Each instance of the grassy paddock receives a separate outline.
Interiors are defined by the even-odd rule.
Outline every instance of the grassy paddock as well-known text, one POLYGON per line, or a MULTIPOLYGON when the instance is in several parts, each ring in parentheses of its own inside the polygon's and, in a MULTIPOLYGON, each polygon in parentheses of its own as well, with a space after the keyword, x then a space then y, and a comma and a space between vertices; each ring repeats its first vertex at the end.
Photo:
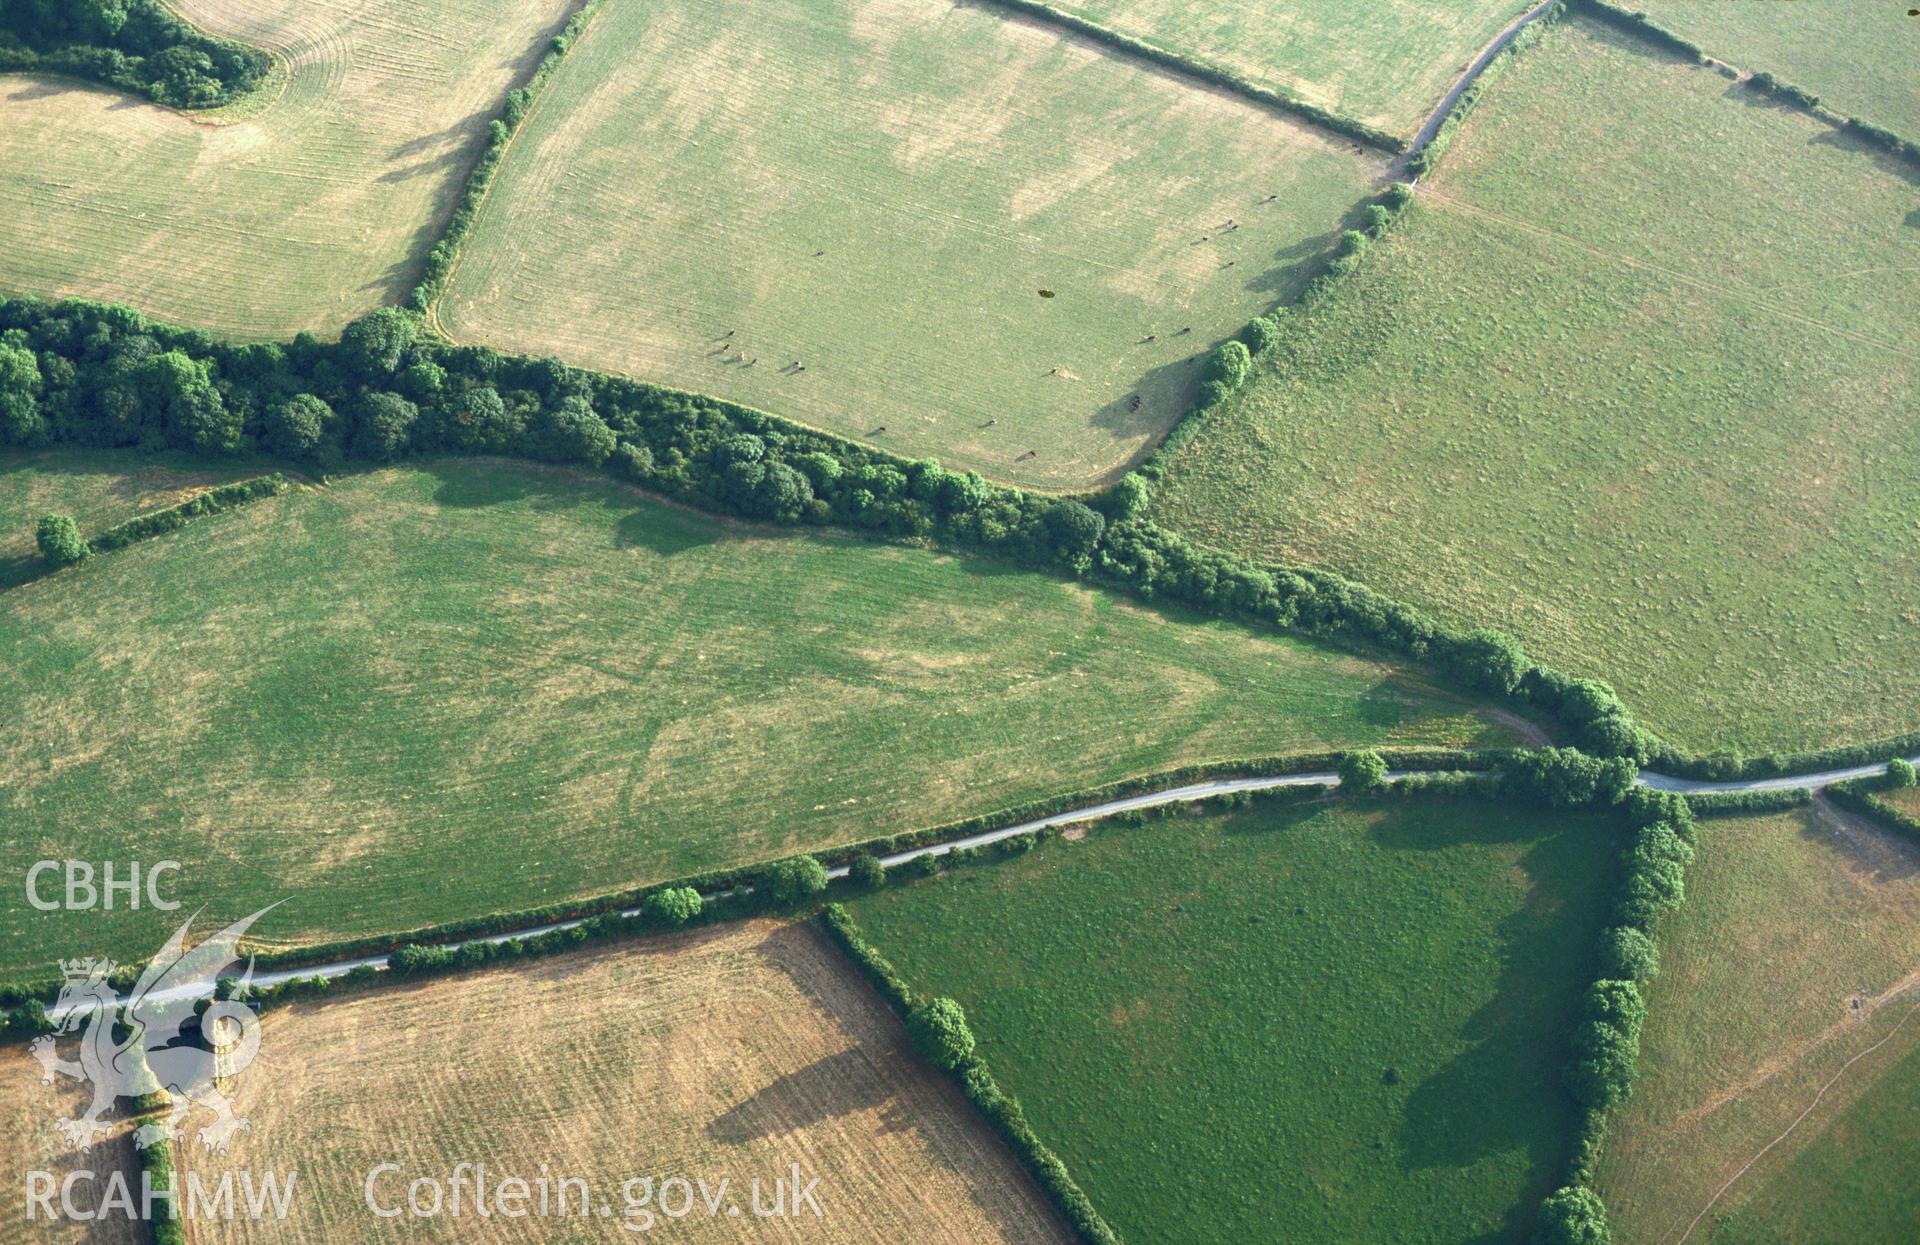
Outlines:
POLYGON ((1395 0, 1357 5, 1346 0, 1305 0, 1276 7, 1247 0, 1212 0, 1199 4, 1160 0, 1061 0, 1061 8, 1174 52, 1204 57, 1258 82, 1285 89, 1308 102, 1410 136, 1475 54, 1528 5, 1521 0, 1395 0))
MULTIPOLYGON (((1161 614, 1033 572, 837 537, 775 533, 670 509, 605 480, 503 462, 449 462, 337 479, 330 488, 298 490, 9 590, 0 619, 0 767, 0 866, 13 877, 39 858, 183 860, 182 899, 233 917, 285 896, 262 932, 288 942, 363 935, 547 903, 949 821, 1185 763, 1373 743, 1508 743, 1515 737, 1467 702, 1384 665, 1216 622, 1161 614)), ((173 924, 165 913, 42 915, 15 898, 0 918, 1 971, 36 967, 83 950, 149 954, 173 924)))
POLYGON ((956 997, 967 1010, 987 1062, 1114 1227, 1130 1241, 1525 1240, 1536 1205, 1560 1176, 1574 1111, 1562 1082, 1568 1034, 1584 988, 1620 841, 1612 820, 1592 814, 1551 819, 1474 802, 1420 801, 1372 807, 1333 802, 1094 829, 1081 840, 1050 839, 1028 856, 891 888, 848 903, 868 936, 918 992, 956 997))
POLYGON ((753 922, 613 951, 592 952, 268 1013, 259 1058, 240 1078, 237 1109, 254 1123, 229 1162, 184 1146, 184 1163, 213 1179, 230 1165, 301 1172, 295 1215, 278 1223, 197 1223, 200 1244, 328 1241, 344 1245, 420 1239, 421 1221, 373 1217, 363 1199, 364 1174, 383 1162, 401 1166, 376 1192, 401 1199, 414 1176, 444 1179, 459 1162, 484 1163, 493 1180, 567 1175, 587 1180, 607 1218, 439 1219, 462 1226, 458 1239, 504 1243, 625 1237, 630 1218, 620 1185, 634 1176, 732 1181, 717 1217, 655 1218, 660 1235, 693 1242, 822 1240, 842 1245, 920 1241, 933 1245, 1009 1242, 1062 1245, 1071 1238, 960 1094, 911 1054, 899 1023, 811 927, 753 922), (816 1187, 822 1218, 757 1219, 748 1182, 761 1180, 763 1206, 796 1161, 816 1187))
POLYGON ((1771 817, 1704 821, 1686 905, 1660 929, 1661 973, 1651 986, 1635 1097, 1615 1118, 1596 1176, 1620 1241, 1674 1242, 1730 1179, 1737 1178, 1692 1232, 1694 1243, 1904 1240, 1920 1212, 1911 1177, 1920 1152, 1913 1114, 1920 1088, 1920 902, 1920 849, 1858 817, 1825 805, 1771 817), (1831 1081, 1813 1114, 1786 1132, 1831 1081))
POLYGON ((1455 622, 1499 625, 1556 668, 1612 681, 1645 723, 1692 750, 1789 751, 1910 731, 1920 683, 1920 554, 1911 516, 1920 499, 1920 461, 1904 450, 1920 362, 1909 328, 1920 318, 1912 186, 1890 160, 1817 122, 1593 23, 1558 25, 1496 82, 1404 222, 1337 290, 1294 318, 1273 360, 1170 461, 1158 516, 1187 535, 1251 554, 1326 565, 1455 622))
POLYGON ((1731 0, 1635 0, 1631 7, 1645 10, 1654 21, 1701 46, 1708 54, 1748 71, 1766 71, 1816 93, 1827 106, 1891 129, 1910 140, 1920 141, 1920 40, 1914 28, 1920 20, 1907 15, 1910 3, 1865 3, 1860 0, 1794 0, 1790 3, 1742 3, 1731 0))
POLYGON ((716 394, 895 450, 1042 487, 1083 487, 1115 474, 1188 409, 1202 352, 1295 288, 1383 164, 1286 117, 996 10, 920 0, 773 0, 744 22, 717 0, 606 0, 518 134, 436 312, 450 335, 716 394))
POLYGON ((489 121, 510 85, 527 72, 567 13, 570 0, 396 0, 375 5, 353 0, 175 0, 175 8, 205 29, 270 50, 278 69, 259 94, 222 110, 188 115, 66 80, 0 76, 0 288, 16 293, 123 301, 155 316, 241 339, 278 339, 302 330, 329 333, 360 313, 403 297, 455 200, 489 121))

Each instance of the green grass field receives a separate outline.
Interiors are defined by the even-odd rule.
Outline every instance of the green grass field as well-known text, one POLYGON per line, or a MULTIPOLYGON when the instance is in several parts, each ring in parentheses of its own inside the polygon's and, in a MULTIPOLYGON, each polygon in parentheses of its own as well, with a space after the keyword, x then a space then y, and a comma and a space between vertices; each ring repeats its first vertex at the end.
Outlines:
POLYGON ((1700 1245, 1892 1243, 1910 1240, 1920 1209, 1911 1176, 1920 1157, 1920 1014, 1920 847, 1837 810, 1823 807, 1771 817, 1704 821, 1698 857, 1687 878, 1688 901, 1659 931, 1662 971, 1647 993, 1649 1010, 1635 1095, 1614 1121, 1599 1167, 1598 1182, 1621 1245, 1674 1245, 1698 1217, 1689 1240, 1700 1245))
POLYGON ((452 206, 502 96, 527 71, 566 16, 569 0, 386 0, 174 0, 173 7, 207 30, 267 48, 278 66, 263 92, 220 112, 183 114, 69 80, 0 76, 0 288, 10 293, 88 297, 129 303, 152 315, 240 339, 282 339, 304 329, 328 335, 359 314, 404 295, 452 206))
POLYGON ((1576 21, 1557 27, 1499 78, 1404 222, 1337 291, 1295 320, 1274 362, 1173 459, 1157 505, 1161 520, 1195 538, 1260 556, 1325 564, 1454 621, 1505 627, 1551 665, 1612 681, 1646 723, 1688 748, 1755 751, 1867 740, 1920 726, 1920 542, 1914 541, 1920 462, 1906 447, 1920 374, 1920 219, 1911 183, 1828 127, 1600 28, 1576 21))
POLYGON ((1169 50, 1219 63, 1254 81, 1279 87, 1307 101, 1403 135, 1411 135, 1470 61, 1510 21, 1530 6, 1522 0, 1389 0, 1358 4, 1343 0, 1299 0, 1283 5, 1263 5, 1244 0, 1213 0, 1199 5, 1162 0, 1058 0, 1058 7, 1169 50))
POLYGON ((746 21, 717 0, 607 0, 521 130, 436 312, 450 335, 712 393, 916 457, 932 455, 1002 480, 1053 488, 1085 486, 1117 473, 1187 410, 1203 352, 1293 290, 1384 165, 1285 117, 989 9, 918 0, 771 0, 746 21))
POLYGON ((867 933, 918 991, 955 996, 967 1010, 983 1056, 1115 1228, 1130 1241, 1521 1241, 1564 1164, 1574 1108, 1562 1082, 1567 1041, 1615 869, 1615 823, 1589 815, 1553 819, 1475 802, 1423 801, 1378 807, 1321 804, 1095 829, 1082 841, 1049 840, 1030 855, 876 893, 850 905, 867 933))
POLYGON ((1858 115, 1913 140, 1920 138, 1920 39, 1920 19, 1907 14, 1912 5, 1882 0, 1793 0, 1789 3, 1738 3, 1731 0, 1637 0, 1633 7, 1643 9, 1657 22, 1703 47, 1709 54, 1750 72, 1765 70, 1816 93, 1826 105, 1846 115, 1858 115))
MULTIPOLYGON (((0 869, 14 878, 39 858, 183 860, 182 898, 230 916, 287 897, 262 932, 285 942, 376 932, 550 902, 930 825, 1182 764, 1378 741, 1512 742, 1464 701, 1379 664, 1189 616, 1161 614, 1034 572, 842 538, 743 528, 665 506, 603 479, 497 461, 454 462, 354 476, 267 500, 5 591, 0 625, 0 745, 0 869)), ((15 903, 0 928, 0 974, 91 950, 150 954, 175 919, 148 911, 55 918, 15 903)), ((30 470, 0 475, 0 494, 43 490, 50 465, 37 457, 30 470)))

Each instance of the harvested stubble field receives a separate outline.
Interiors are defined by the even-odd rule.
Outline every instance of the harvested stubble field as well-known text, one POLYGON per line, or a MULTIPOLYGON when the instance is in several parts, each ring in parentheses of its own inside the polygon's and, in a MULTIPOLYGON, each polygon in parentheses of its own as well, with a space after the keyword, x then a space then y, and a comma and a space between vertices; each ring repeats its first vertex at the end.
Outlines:
MULTIPOLYGON (((301 1171, 295 1215, 274 1224, 197 1224, 199 1244, 448 1240, 496 1245, 627 1237, 623 1181, 644 1176, 732 1182, 718 1215, 657 1220, 652 1228, 675 1240, 973 1245, 977 1242, 1066 1242, 1069 1237, 1009 1154, 953 1087, 913 1056, 899 1022, 819 934, 806 925, 752 922, 268 1013, 259 1057, 240 1079, 237 1108, 254 1126, 233 1148, 236 1164, 301 1171), (400 1166, 375 1187, 381 1202, 404 1201, 407 1181, 422 1176, 445 1180, 458 1162, 484 1163, 491 1180, 568 1176, 587 1180, 595 1212, 587 1218, 475 1218, 469 1190, 465 1217, 376 1219, 363 1202, 364 1175, 383 1162, 400 1166), (756 1218, 749 1181, 763 1181, 762 1206, 795 1164, 816 1186, 820 1218, 756 1218)), ((185 1165, 216 1172, 224 1161, 189 1153, 185 1165)))
POLYGON ((992 9, 924 0, 769 0, 746 19, 718 0, 607 0, 530 114, 478 219, 437 314, 454 337, 591 365, 736 400, 895 450, 1039 487, 1083 487, 1117 473, 1188 408, 1201 354, 1293 289, 1383 164, 1293 120, 992 9))
MULTIPOLYGON (((1028 570, 831 536, 737 526, 665 506, 605 479, 499 461, 451 461, 336 479, 330 488, 297 490, 7 590, 0 619, 0 741, 0 867, 15 878, 39 858, 184 860, 180 899, 231 919, 286 897, 259 932, 298 941, 372 933, 542 904, 927 826, 1192 762, 1384 742, 1505 744, 1516 737, 1471 703, 1382 664, 1192 616, 1163 614, 1028 570)), ((127 958, 152 954, 175 921, 151 910, 57 916, 13 906, 0 919, 0 976, 87 949, 127 958)))
POLYGON ((1793 0, 1789 3, 1740 3, 1733 0, 1635 0, 1631 7, 1645 10, 1656 22, 1698 44, 1710 55, 1750 72, 1765 71, 1816 93, 1824 104, 1845 115, 1856 115, 1917 141, 1920 135, 1920 18, 1908 15, 1912 0, 1793 0))
MULTIPOLYGON (((119 1173, 137 1198, 140 1182, 127 1126, 118 1124, 88 1152, 68 1148, 56 1124, 83 1111, 91 1100, 92 1088, 63 1078, 50 1086, 41 1084, 41 1069, 22 1042, 0 1046, 0 1178, 7 1190, 0 1204, 0 1220, 8 1224, 9 1240, 31 1241, 35 1245, 151 1245, 151 1228, 120 1213, 110 1213, 96 1222, 61 1217, 51 1221, 39 1214, 27 1227, 27 1172, 50 1172, 56 1188, 76 1172, 92 1172, 93 1178, 80 1177, 72 1187, 74 1208, 88 1215, 100 1214, 114 1173, 119 1173)), ((57 1191, 53 1206, 61 1207, 57 1191)))
POLYGON ((1576 1111, 1562 1081, 1570 1034, 1617 868, 1618 823, 1591 814, 1552 816, 1469 801, 1414 800, 1404 804, 1259 807, 1203 820, 1095 827, 1080 841, 1052 839, 1021 859, 957 869, 933 881, 895 885, 849 904, 867 934, 917 991, 957 997, 997 1078, 1127 1241, 1525 1242, 1537 1205, 1559 1178, 1576 1111))
POLYGON ((239 339, 281 339, 303 330, 324 334, 405 292, 452 206, 503 94, 529 71, 570 8, 568 0, 176 0, 174 8, 209 31, 269 49, 278 65, 262 92, 215 113, 181 113, 62 78, 0 77, 0 289, 23 294, 90 297, 129 303, 155 316, 239 339))
POLYGON ((1403 135, 1411 135, 1471 59, 1510 21, 1531 5, 1521 0, 1296 0, 1281 6, 1247 0, 1210 0, 1198 4, 1173 0, 1053 0, 1057 7, 1168 50, 1219 64, 1255 82, 1280 88, 1308 102, 1403 135))
POLYGON ((1661 971, 1647 993, 1649 1010, 1634 1096, 1615 1120, 1602 1155, 1598 1180, 1619 1240, 1637 1245, 1676 1245, 1693 1223, 1690 1245, 1908 1242, 1920 1220, 1920 1196, 1911 1177, 1920 1166, 1920 878, 1920 847, 1840 810, 1823 806, 1768 818, 1704 821, 1685 906, 1660 929, 1661 971))
POLYGON ((1906 450, 1920 365, 1910 326, 1920 321, 1920 232, 1912 174, 1822 124, 1600 26, 1571 21, 1554 29, 1498 79, 1406 219, 1334 293, 1294 316, 1279 350, 1170 464, 1159 517, 1191 537, 1257 555, 1327 565, 1457 622, 1499 625, 1558 668, 1611 681, 1648 724, 1688 748, 1753 751, 1861 741, 1912 729, 1920 685, 1920 543, 1914 539, 1920 460, 1906 450))

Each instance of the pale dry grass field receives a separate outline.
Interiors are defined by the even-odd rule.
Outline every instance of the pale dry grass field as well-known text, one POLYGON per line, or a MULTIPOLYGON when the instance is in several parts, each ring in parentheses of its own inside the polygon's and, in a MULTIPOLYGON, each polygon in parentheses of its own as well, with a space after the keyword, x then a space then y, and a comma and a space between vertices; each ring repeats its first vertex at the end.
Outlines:
MULTIPOLYGON (((296 1211, 285 1224, 199 1224, 197 1245, 327 1241, 339 1245, 418 1240, 496 1243, 627 1239, 622 1182, 637 1176, 732 1179, 726 1211, 657 1222, 658 1233, 677 1241, 791 1241, 936 1245, 1066 1241, 1068 1236, 1007 1152, 954 1089, 911 1055, 900 1023, 812 927, 758 921, 267 1013, 260 1056, 240 1080, 238 1108, 253 1127, 234 1147, 235 1163, 300 1172, 296 1211), (384 1162, 400 1166, 374 1186, 384 1206, 418 1176, 442 1179, 461 1161, 484 1163, 495 1178, 581 1177, 609 1215, 512 1219, 464 1217, 378 1219, 366 1206, 363 1175, 384 1162), (763 1219, 752 1212, 749 1180, 786 1178, 796 1163, 814 1188, 822 1215, 763 1219)), ((219 1160, 188 1153, 185 1165, 215 1171, 219 1160)))
POLYGON ((1403 135, 1411 135, 1473 56, 1530 3, 1526 0, 1294 0, 1284 4, 1239 0, 1053 0, 1059 7, 1169 50, 1218 63, 1254 81, 1284 89, 1298 98, 1403 135))
POLYGON ((718 0, 607 0, 527 120, 469 239, 437 315, 453 337, 617 371, 750 404, 912 456, 933 455, 1001 479, 1044 487, 1081 487, 1114 475, 1187 410, 1203 352, 1291 291, 1383 168, 1381 160, 1285 117, 998 11, 931 0, 767 0, 748 17, 718 0))
POLYGON ((220 112, 185 114, 66 79, 0 76, 0 289, 23 294, 88 297, 129 303, 152 315, 244 339, 285 338, 302 329, 328 335, 357 315, 401 297, 442 226, 505 92, 528 71, 572 6, 567 0, 175 0, 181 14, 212 32, 263 47, 275 55, 276 71, 261 93, 220 112))
POLYGON ((1876 1240, 1872 1209, 1912 1182, 1895 1157, 1860 1154, 1848 1162, 1847 1194, 1805 1174, 1827 1170, 1819 1151, 1855 1146, 1885 1096, 1913 1095, 1900 1081, 1920 1041, 1920 847, 1824 804, 1801 813, 1703 822, 1699 855, 1687 879, 1688 902, 1660 930, 1661 972, 1647 993, 1649 1012, 1635 1093, 1612 1125, 1597 1179, 1620 1240, 1628 1245, 1674 1245, 1699 1218, 1690 1241, 1770 1239, 1741 1214, 1749 1205, 1795 1205, 1835 1229, 1832 1237, 1785 1233, 1779 1240, 1876 1240))
MULTIPOLYGON (((0 1205, 0 1239, 44 1245, 144 1245, 152 1239, 145 1224, 111 1213, 96 1221, 26 1219, 28 1172, 48 1172, 57 1186, 79 1171, 94 1174, 72 1185, 74 1207, 90 1215, 100 1213, 112 1173, 119 1172, 136 1195, 140 1185, 127 1127, 119 1125, 89 1150, 69 1149, 56 1128, 57 1121, 74 1115, 90 1101, 91 1090, 64 1078, 51 1085, 41 1084, 41 1070, 22 1042, 0 1046, 0 1186, 5 1186, 0 1205)), ((71 1043, 62 1054, 72 1058, 71 1043)))

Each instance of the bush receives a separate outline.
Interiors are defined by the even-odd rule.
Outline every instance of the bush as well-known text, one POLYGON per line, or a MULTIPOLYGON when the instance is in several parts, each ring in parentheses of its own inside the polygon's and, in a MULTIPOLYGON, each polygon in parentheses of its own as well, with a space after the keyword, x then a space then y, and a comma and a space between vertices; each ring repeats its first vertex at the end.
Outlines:
POLYGON ((1501 771, 1510 789, 1516 794, 1553 808, 1566 808, 1618 804, 1633 786, 1638 770, 1629 758, 1598 759, 1573 749, 1558 748, 1517 753, 1501 771))
POLYGON ((379 309, 351 323, 343 330, 340 342, 344 362, 347 367, 369 381, 380 381, 395 374, 405 353, 412 345, 417 332, 417 320, 407 312, 391 307, 379 309))
POLYGON ((1050 545, 1057 556, 1070 561, 1087 555, 1099 541, 1107 523, 1098 512, 1078 501, 1067 500, 1056 503, 1045 512, 1043 523, 1050 545))
POLYGON ((1128 472, 1101 497, 1102 508, 1110 522, 1123 522, 1145 511, 1150 501, 1150 489, 1145 479, 1137 473, 1128 472))
POLYGON ((1220 344, 1208 357, 1201 378, 1203 383, 1213 382, 1224 386, 1228 392, 1235 390, 1243 383, 1251 368, 1251 356, 1247 345, 1240 341, 1231 339, 1220 344))
POLYGON ((39 550, 49 564, 58 567, 80 562, 89 557, 90 549, 72 516, 60 514, 47 514, 40 519, 35 533, 39 550))
POLYGON ((908 1034, 915 1048, 934 1065, 946 1071, 953 1071, 970 1058, 975 1048, 975 1042, 960 1004, 951 998, 942 997, 932 1000, 913 1011, 907 1019, 908 1034))
POLYGON ((1604 977, 1628 981, 1647 981, 1657 975, 1659 960, 1656 946, 1642 930, 1628 926, 1616 926, 1604 931, 1601 941, 1601 970, 1604 977))
POLYGON ((1920 774, 1916 774, 1916 767, 1909 760, 1896 758, 1888 762, 1886 774, 1889 785, 1897 789, 1913 788, 1920 779, 1920 774))
POLYGON ((770 899, 778 906, 791 906, 799 904, 824 892, 829 880, 824 866, 812 855, 802 855, 777 862, 767 873, 766 880, 770 899))
POLYGON ((1343 793, 1362 795, 1378 790, 1387 784, 1388 764, 1376 750, 1360 750, 1343 753, 1339 763, 1340 788, 1343 793))
POLYGON ((886 870, 878 858, 869 852, 861 852, 853 858, 849 865, 849 878, 854 884, 867 889, 877 888, 884 885, 886 878, 886 870))
POLYGON ((691 887, 677 886, 664 888, 648 896, 641 906, 640 915, 648 925, 657 928, 676 928, 686 925, 698 917, 702 910, 702 900, 699 892, 691 887))
POLYGON ((334 413, 329 404, 310 394, 299 394, 272 408, 266 420, 264 443, 272 453, 285 457, 303 459, 312 457, 333 425, 334 413))
POLYGON ((1537 1222, 1535 1245, 1611 1245, 1612 1238, 1601 1199, 1589 1188, 1568 1185, 1551 1194, 1542 1205, 1537 1222))
POLYGON ((355 450, 360 455, 381 462, 392 461, 404 455, 410 447, 414 425, 418 417, 418 409, 415 404, 396 394, 388 392, 375 392, 367 395, 360 404, 353 441, 355 450))
POLYGON ((1251 356, 1258 356, 1269 350, 1279 340, 1279 330, 1276 320, 1270 317, 1265 316, 1252 319, 1244 328, 1239 336, 1251 356))

